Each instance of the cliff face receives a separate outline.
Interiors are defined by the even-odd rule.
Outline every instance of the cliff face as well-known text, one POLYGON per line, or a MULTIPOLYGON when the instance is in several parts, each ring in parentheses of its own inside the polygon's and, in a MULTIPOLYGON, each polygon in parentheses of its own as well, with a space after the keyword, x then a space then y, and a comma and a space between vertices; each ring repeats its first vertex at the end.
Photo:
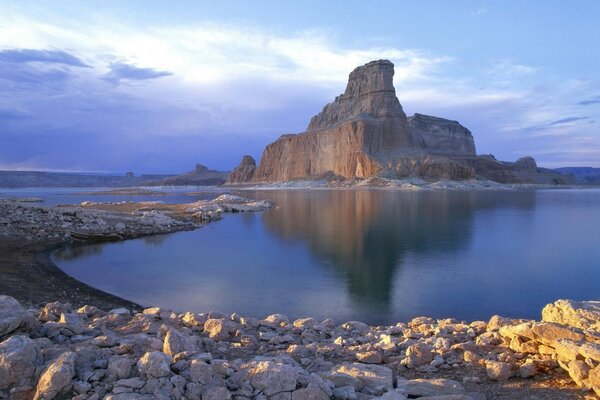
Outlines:
POLYGON ((471 132, 456 121, 420 114, 416 114, 408 118, 408 124, 412 142, 417 146, 431 153, 476 156, 474 140, 471 132))
POLYGON ((547 181, 554 182, 556 177, 541 176, 548 173, 536 167, 534 159, 523 159, 515 163, 504 163, 477 156, 473 136, 469 130, 455 121, 419 114, 407 118, 397 97, 393 86, 394 66, 389 60, 377 60, 359 67, 350 73, 345 92, 337 97, 318 114, 312 118, 305 132, 295 135, 284 135, 266 147, 259 165, 255 170, 243 161, 230 178, 229 183, 256 182, 272 182, 311 178, 332 174, 349 179, 363 179, 383 172, 393 177, 417 177, 429 180, 449 179, 456 180, 482 177, 505 183, 547 181))

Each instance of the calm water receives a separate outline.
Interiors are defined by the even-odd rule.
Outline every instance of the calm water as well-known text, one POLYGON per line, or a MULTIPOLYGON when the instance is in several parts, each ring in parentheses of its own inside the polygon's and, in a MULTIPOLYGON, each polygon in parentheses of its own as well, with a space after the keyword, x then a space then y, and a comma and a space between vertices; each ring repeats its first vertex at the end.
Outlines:
POLYGON ((303 316, 332 317, 339 322, 355 319, 373 323, 404 321, 418 315, 467 319, 486 319, 495 313, 516 317, 537 318, 543 305, 559 298, 600 299, 600 190, 550 190, 546 191, 468 192, 304 191, 252 192, 246 197, 269 198, 277 202, 278 208, 264 213, 229 215, 223 220, 198 230, 117 243, 66 249, 55 254, 55 262, 70 275, 93 286, 144 305, 157 305, 177 310, 238 312, 242 315, 261 317, 278 311, 294 318, 303 316))

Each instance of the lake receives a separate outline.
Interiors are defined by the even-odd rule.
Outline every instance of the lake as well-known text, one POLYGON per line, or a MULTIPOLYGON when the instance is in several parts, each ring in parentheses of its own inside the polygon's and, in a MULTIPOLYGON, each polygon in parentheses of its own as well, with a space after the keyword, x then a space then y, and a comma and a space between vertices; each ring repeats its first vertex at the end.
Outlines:
POLYGON ((486 319, 495 314, 512 317, 539 318, 542 306, 559 298, 600 299, 600 190, 582 190, 405 192, 378 190, 306 190, 243 192, 243 196, 259 199, 270 198, 278 204, 278 208, 262 213, 233 214, 197 230, 121 242, 64 249, 53 254, 54 262, 68 274, 92 286, 146 306, 155 305, 179 311, 207 312, 211 310, 256 317, 282 312, 292 318, 308 316, 339 321, 358 320, 374 324, 388 324, 422 315, 470 320, 486 319))

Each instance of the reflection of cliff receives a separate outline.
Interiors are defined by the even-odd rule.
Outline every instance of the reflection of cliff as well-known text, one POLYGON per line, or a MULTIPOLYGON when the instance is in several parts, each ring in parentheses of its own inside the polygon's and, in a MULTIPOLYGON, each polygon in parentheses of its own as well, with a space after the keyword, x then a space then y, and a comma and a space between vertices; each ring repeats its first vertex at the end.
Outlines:
POLYGON ((280 207, 263 215, 265 225, 279 236, 291 240, 305 240, 314 254, 335 267, 347 283, 352 298, 359 303, 377 303, 381 308, 390 305, 395 270, 405 254, 427 252, 449 253, 468 246, 471 236, 471 226, 475 210, 491 207, 532 207, 535 194, 531 192, 522 192, 515 194, 464 192, 406 193, 379 191, 316 191, 312 192, 281 192, 268 194, 280 207))

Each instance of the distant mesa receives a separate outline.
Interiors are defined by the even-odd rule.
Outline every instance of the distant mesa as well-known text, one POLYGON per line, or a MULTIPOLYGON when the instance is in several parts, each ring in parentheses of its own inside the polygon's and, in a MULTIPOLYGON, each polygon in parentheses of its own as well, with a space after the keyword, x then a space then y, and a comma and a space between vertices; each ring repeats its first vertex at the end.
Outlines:
POLYGON ((154 180, 146 183, 149 186, 202 186, 221 185, 225 183, 230 172, 211 170, 202 164, 196 164, 195 169, 192 171, 187 173, 158 180, 154 180))
POLYGON ((250 156, 246 156, 228 179, 227 184, 249 183, 263 183, 334 176, 350 179, 364 179, 376 176, 395 178, 416 177, 432 181, 443 179, 458 180, 484 178, 503 183, 570 183, 573 178, 550 170, 538 168, 532 157, 522 158, 515 163, 499 162, 492 155, 477 156, 473 134, 458 122, 432 116, 417 114, 407 118, 398 99, 393 84, 394 64, 387 60, 376 60, 359 67, 350 73, 345 92, 324 107, 322 111, 311 119, 305 132, 298 134, 285 134, 266 147, 258 166, 250 156))

